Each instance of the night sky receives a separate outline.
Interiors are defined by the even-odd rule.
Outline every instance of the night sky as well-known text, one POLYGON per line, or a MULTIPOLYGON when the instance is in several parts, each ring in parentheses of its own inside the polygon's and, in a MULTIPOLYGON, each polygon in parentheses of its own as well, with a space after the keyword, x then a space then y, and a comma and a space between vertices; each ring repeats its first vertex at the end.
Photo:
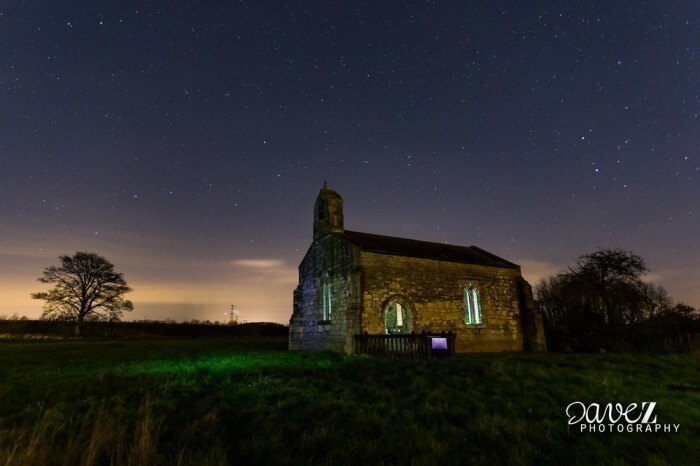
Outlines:
POLYGON ((225 320, 229 305, 236 304, 241 320, 289 322, 298 265, 312 240, 313 203, 324 181, 344 197, 346 229, 484 248, 522 266, 524 276, 533 284, 573 263, 574 258, 602 247, 621 247, 645 258, 651 270, 645 279, 664 286, 675 300, 700 308, 700 1, 594 2, 454 1, 432 2, 321 1, 159 1, 47 1, 2 1, 0 15, 0 315, 40 316, 42 303, 29 298, 31 292, 48 289, 36 281, 45 266, 58 264, 57 256, 82 250, 104 255, 128 280, 136 310, 125 318, 225 320))

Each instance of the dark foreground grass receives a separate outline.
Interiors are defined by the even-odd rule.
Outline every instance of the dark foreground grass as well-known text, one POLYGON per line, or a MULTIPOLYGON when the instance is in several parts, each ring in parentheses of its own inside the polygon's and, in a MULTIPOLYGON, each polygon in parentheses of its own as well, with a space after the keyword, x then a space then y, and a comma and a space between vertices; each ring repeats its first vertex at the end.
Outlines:
POLYGON ((82 465, 99 464, 130 465, 409 464, 631 464, 700 464, 700 374, 698 360, 690 356, 517 354, 472 355, 437 361, 390 360, 325 353, 287 353, 285 340, 240 340, 209 340, 0 342, 0 465, 82 465), (565 407, 573 402, 625 404, 656 401, 657 423, 681 424, 678 433, 581 433, 577 426, 568 427, 565 407))

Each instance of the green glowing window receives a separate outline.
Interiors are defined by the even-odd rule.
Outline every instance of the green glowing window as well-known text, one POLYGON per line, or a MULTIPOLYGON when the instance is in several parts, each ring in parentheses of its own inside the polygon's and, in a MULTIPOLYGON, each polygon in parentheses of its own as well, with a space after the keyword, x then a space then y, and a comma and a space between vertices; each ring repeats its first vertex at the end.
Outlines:
POLYGON ((332 306, 331 291, 330 283, 327 278, 323 281, 322 290, 322 321, 331 321, 332 306))
POLYGON ((470 283, 464 289, 463 295, 464 299, 464 313, 465 323, 468 325, 475 325, 483 323, 482 312, 478 290, 474 285, 470 283))
POLYGON ((399 303, 393 303, 386 309, 385 324, 385 330, 387 334, 403 333, 407 333, 409 332, 406 308, 399 303))

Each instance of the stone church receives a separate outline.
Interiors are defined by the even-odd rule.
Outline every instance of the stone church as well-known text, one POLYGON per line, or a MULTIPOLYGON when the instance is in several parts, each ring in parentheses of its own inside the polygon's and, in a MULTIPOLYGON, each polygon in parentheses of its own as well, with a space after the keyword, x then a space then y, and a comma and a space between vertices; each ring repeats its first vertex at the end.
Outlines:
POLYGON ((498 351, 514 351, 544 348, 541 320, 534 310, 531 287, 522 277, 519 266, 475 246, 459 246, 349 231, 344 229, 343 198, 324 184, 317 197, 314 211, 313 242, 299 266, 299 283, 293 294, 293 314, 290 320, 289 350, 326 350, 355 353, 355 334, 383 334, 433 332, 451 332, 456 334, 455 352, 498 351))

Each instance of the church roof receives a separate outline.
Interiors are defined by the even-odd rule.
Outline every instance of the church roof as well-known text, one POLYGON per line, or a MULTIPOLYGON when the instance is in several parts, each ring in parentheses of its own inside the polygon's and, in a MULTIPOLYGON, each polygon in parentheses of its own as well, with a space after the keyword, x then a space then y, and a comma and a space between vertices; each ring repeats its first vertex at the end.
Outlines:
POLYGON ((364 251, 382 254, 429 259, 505 268, 518 268, 519 266, 475 246, 461 246, 430 242, 394 237, 350 231, 345 230, 342 234, 337 234, 364 251))

